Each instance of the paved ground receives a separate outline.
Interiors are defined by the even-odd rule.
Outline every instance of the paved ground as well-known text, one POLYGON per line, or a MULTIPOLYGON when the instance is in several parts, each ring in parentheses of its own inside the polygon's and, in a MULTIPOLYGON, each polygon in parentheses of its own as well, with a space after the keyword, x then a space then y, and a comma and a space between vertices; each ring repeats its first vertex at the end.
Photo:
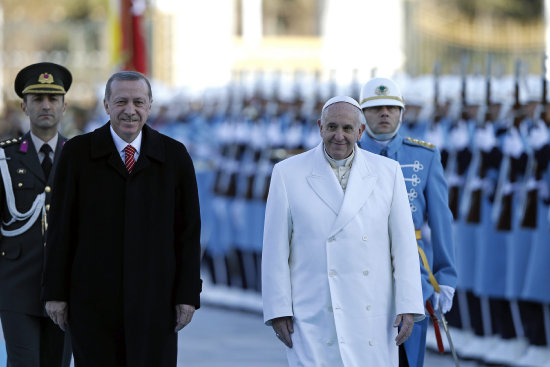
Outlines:
MULTIPOLYGON (((261 315, 257 312, 243 311, 206 305, 197 311, 191 323, 179 333, 178 367, 287 367, 284 346, 273 335, 272 329, 263 325, 261 315)), ((429 352, 426 357, 425 367, 455 367, 450 355, 439 355, 429 352)), ((6 366, 5 346, 2 334, 0 332, 0 367, 6 366)), ((475 363, 462 361, 460 367, 480 367, 475 363)))
POLYGON ((195 367, 251 366, 260 367, 278 367, 286 366, 286 360, 284 346, 274 338, 271 329, 263 325, 262 318, 258 314, 206 306, 196 312, 192 322, 184 329, 180 331, 179 342, 178 366, 195 367))
MULTIPOLYGON (((209 306, 205 306, 196 312, 192 322, 185 329, 180 332, 178 367, 287 367, 284 346, 273 335, 272 329, 263 325, 261 316, 257 313, 245 312, 209 306)), ((451 355, 440 355, 428 353, 424 367, 455 367, 451 355)), ((462 361, 460 367, 478 367, 476 363, 462 361)))

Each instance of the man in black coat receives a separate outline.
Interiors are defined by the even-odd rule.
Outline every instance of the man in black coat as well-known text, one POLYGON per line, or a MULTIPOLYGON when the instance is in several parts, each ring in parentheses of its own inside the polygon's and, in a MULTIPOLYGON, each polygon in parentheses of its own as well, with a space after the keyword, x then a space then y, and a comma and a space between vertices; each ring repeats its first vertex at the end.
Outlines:
POLYGON ((107 81, 104 104, 111 121, 91 133, 75 137, 66 143, 58 165, 51 209, 44 286, 44 297, 48 314, 62 328, 69 326, 76 366, 122 367, 175 367, 177 355, 177 332, 190 322, 194 311, 199 307, 201 286, 200 273, 200 213, 194 167, 186 148, 180 143, 159 133, 145 125, 151 109, 152 95, 149 82, 140 72, 117 72, 107 81))
POLYGON ((0 215, 2 220, 0 243, 0 314, 8 359, 8 366, 41 367, 49 366, 53 367, 70 366, 70 341, 67 336, 68 344, 64 347, 65 334, 47 317, 40 297, 46 238, 47 220, 54 174, 65 138, 58 134, 58 127, 66 108, 64 96, 70 87, 73 78, 67 69, 57 64, 43 62, 25 67, 17 74, 14 87, 18 96, 22 98, 21 107, 30 120, 30 131, 21 137, 0 142, 0 215))

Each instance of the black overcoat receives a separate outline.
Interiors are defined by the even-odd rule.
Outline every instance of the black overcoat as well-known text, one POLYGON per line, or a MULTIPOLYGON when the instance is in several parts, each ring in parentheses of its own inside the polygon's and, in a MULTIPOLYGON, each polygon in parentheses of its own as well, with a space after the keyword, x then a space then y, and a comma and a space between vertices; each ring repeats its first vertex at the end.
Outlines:
POLYGON ((66 143, 57 168, 50 217, 44 285, 44 300, 67 301, 69 306, 69 327, 72 335, 75 358, 79 358, 82 366, 176 367, 177 335, 175 331, 175 304, 190 304, 198 308, 201 288, 200 271, 200 215, 195 173, 191 159, 184 145, 144 125, 141 152, 132 173, 128 173, 115 147, 108 123, 93 132, 75 137, 66 143))

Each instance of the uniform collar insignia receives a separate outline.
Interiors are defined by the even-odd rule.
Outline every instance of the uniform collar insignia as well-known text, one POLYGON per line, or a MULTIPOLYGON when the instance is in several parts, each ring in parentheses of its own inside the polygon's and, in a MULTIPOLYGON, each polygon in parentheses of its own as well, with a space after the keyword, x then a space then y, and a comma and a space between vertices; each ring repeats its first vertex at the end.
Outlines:
POLYGON ((20 149, 18 149, 22 152, 25 152, 25 154, 28 150, 28 146, 29 146, 28 140, 25 140, 21 142, 20 149))

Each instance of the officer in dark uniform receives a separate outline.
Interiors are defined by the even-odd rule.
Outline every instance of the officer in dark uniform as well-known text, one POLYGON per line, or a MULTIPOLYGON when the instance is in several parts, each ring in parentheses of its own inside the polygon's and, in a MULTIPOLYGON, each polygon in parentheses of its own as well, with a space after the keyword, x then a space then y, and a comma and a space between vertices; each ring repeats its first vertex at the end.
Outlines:
POLYGON ((21 137, 0 142, 0 172, 2 180, 0 187, 0 214, 2 222, 0 226, 0 315, 8 358, 7 366, 36 367, 57 367, 70 365, 70 343, 65 345, 65 333, 54 324, 46 314, 41 299, 41 286, 47 227, 47 216, 56 164, 65 140, 58 132, 59 123, 66 109, 65 95, 72 82, 72 75, 65 67, 52 63, 44 62, 27 66, 17 74, 14 85, 17 95, 22 98, 21 107, 30 120, 30 131, 21 137))

